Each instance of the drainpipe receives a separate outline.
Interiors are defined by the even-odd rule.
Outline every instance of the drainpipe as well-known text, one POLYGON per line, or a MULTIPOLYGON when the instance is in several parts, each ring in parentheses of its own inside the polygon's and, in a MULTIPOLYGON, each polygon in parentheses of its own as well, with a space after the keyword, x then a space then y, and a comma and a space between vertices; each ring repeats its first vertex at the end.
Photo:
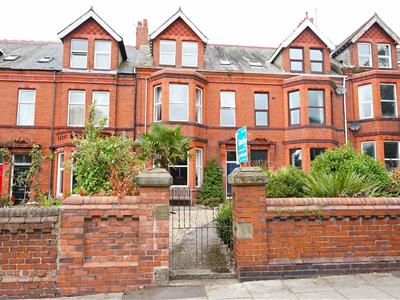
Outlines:
POLYGON ((145 111, 144 120, 145 122, 144 127, 145 125, 144 131, 146 134, 147 130, 147 115, 148 99, 148 77, 146 77, 145 80, 145 111))
POLYGON ((133 126, 133 136, 134 140, 136 140, 136 136, 137 118, 137 98, 138 86, 137 88, 138 82, 138 77, 136 71, 136 67, 134 67, 133 71, 133 75, 135 83, 134 92, 134 102, 133 117, 134 121, 133 126))
MULTIPOLYGON (((53 87, 52 108, 51 126, 50 133, 50 144, 49 149, 51 153, 51 156, 53 156, 54 151, 53 140, 54 129, 55 117, 55 109, 56 89, 56 72, 57 71, 53 70, 53 87)), ((53 167, 54 161, 51 157, 50 162, 50 171, 48 183, 48 196, 50 197, 52 192, 53 182, 53 167)))
POLYGON ((347 76, 343 76, 343 89, 344 93, 343 93, 344 111, 344 120, 345 138, 345 143, 347 146, 348 142, 348 132, 347 115, 347 106, 346 93, 347 95, 346 86, 346 82, 347 76))

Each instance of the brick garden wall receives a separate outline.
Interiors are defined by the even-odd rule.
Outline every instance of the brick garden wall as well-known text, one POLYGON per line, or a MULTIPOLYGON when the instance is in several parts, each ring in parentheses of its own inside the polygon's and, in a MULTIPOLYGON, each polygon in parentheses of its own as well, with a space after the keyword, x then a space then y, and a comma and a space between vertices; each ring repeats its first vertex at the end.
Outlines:
POLYGON ((237 276, 241 281, 289 277, 302 277, 322 275, 332 275, 371 272, 386 272, 400 269, 400 198, 327 198, 265 199, 265 187, 259 183, 256 185, 233 186, 234 255, 236 260, 236 268, 237 276))
POLYGON ((169 243, 169 187, 140 187, 140 196, 118 198, 114 197, 72 197, 65 200, 62 208, 14 208, 0 209, 0 299, 63 296, 127 291, 143 287, 152 287, 160 283, 165 283, 168 279, 169 243))

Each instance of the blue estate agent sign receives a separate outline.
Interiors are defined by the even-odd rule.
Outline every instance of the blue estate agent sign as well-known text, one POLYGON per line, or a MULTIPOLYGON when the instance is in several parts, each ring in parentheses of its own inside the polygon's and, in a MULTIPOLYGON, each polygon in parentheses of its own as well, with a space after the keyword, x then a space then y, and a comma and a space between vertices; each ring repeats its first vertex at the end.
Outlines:
POLYGON ((236 144, 238 161, 239 163, 243 163, 248 162, 247 140, 247 131, 246 126, 239 129, 238 130, 236 134, 236 144))

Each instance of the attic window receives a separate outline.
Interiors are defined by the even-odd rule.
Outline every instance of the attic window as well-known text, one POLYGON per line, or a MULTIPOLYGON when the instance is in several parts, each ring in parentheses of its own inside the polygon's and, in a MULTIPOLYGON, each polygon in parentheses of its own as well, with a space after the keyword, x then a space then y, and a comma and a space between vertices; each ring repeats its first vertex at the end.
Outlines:
POLYGON ((219 61, 221 65, 231 65, 231 62, 229 60, 225 59, 220 59, 219 61))
POLYGON ((259 62, 252 61, 248 61, 248 63, 250 66, 257 67, 262 67, 263 65, 259 62))
POLYGON ((19 57, 20 59, 20 55, 9 55, 3 58, 4 61, 14 61, 18 59, 19 57))
POLYGON ((4 55, 4 53, 0 48, 0 56, 4 55))
POLYGON ((40 63, 47 63, 53 60, 54 58, 50 56, 45 56, 41 58, 37 61, 40 63))

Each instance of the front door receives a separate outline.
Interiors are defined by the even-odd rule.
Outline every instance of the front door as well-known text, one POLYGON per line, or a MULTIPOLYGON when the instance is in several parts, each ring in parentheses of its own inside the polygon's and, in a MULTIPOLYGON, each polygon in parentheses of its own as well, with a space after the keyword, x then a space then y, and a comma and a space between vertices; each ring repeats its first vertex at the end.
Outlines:
POLYGON ((18 180, 25 171, 26 173, 29 169, 31 160, 28 155, 19 154, 14 156, 14 161, 12 175, 12 188, 11 190, 15 205, 22 204, 27 202, 29 198, 29 184, 23 184, 18 180))
POLYGON ((227 197, 232 197, 232 189, 230 184, 228 184, 228 177, 231 172, 238 167, 239 167, 239 165, 236 159, 236 151, 234 150, 228 150, 226 153, 226 159, 227 157, 226 166, 226 171, 227 181, 226 179, 227 186, 226 193, 227 197))

